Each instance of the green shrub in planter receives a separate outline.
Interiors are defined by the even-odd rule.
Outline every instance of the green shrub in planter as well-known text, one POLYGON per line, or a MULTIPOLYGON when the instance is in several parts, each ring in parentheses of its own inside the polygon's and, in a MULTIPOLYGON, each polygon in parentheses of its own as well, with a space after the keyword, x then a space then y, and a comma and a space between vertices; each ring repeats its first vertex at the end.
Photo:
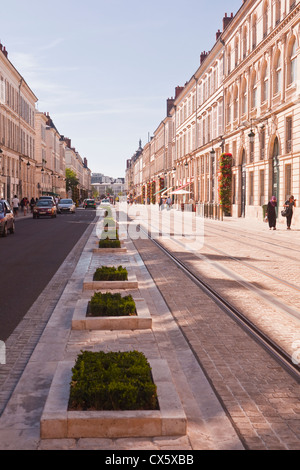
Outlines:
POLYGON ((111 293, 104 293, 96 292, 93 296, 89 302, 87 316, 115 316, 132 316, 136 315, 136 306, 131 294, 123 297, 118 293, 113 294, 111 293))
POLYGON ((69 410, 151 410, 158 409, 158 404, 156 387, 152 379, 151 368, 147 360, 143 354, 137 351, 125 352, 108 352, 110 353, 98 352, 82 351, 78 357, 75 365, 72 371, 72 379, 70 387, 69 410))
POLYGON ((121 246, 121 242, 118 240, 105 239, 101 239, 99 242, 99 248, 120 248, 121 246))
POLYGON ((103 230, 101 234, 101 240, 107 240, 105 239, 114 240, 119 240, 119 237, 117 229, 114 229, 110 228, 109 230, 103 230))
POLYGON ((113 267, 102 266, 101 268, 97 268, 94 274, 93 279, 95 281, 121 281, 128 280, 128 273, 126 269, 121 266, 117 268, 113 267))

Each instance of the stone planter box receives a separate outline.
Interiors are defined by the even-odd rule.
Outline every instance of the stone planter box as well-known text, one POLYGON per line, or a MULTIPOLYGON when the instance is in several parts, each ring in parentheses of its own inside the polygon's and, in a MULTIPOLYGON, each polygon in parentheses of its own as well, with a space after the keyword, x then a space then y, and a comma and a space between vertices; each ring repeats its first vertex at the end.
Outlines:
POLYGON ((172 380, 166 360, 149 360, 154 381, 157 387, 159 410, 131 411, 68 411, 69 390, 74 362, 59 362, 42 415, 40 425, 41 439, 48 439, 110 438, 133 437, 177 436, 186 434, 187 420, 180 400, 172 380))
POLYGON ((137 315, 135 316, 120 316, 102 317, 100 316, 96 317, 86 316, 89 299, 81 299, 77 301, 72 321, 72 330, 124 330, 147 329, 152 329, 152 320, 146 303, 144 299, 135 299, 137 315))
POLYGON ((93 253, 104 254, 104 255, 108 253, 125 253, 127 252, 127 248, 122 247, 120 248, 97 248, 93 249, 93 253))
POLYGON ((93 291, 105 289, 111 290, 128 289, 134 289, 138 288, 138 282, 136 276, 130 268, 126 268, 128 273, 128 280, 122 281, 94 281, 93 279, 94 273, 96 269, 94 271, 87 274, 84 279, 83 286, 83 291, 90 290, 95 290, 93 291))

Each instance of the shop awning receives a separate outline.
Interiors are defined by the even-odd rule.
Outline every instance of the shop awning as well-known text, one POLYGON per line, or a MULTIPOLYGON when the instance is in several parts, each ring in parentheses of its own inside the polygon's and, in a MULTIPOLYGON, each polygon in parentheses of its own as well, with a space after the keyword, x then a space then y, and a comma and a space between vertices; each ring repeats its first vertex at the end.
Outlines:
POLYGON ((174 195, 184 195, 192 193, 190 192, 192 191, 187 191, 183 189, 179 189, 181 190, 174 191, 169 194, 174 195))
POLYGON ((154 196, 166 190, 167 188, 166 187, 161 190, 157 192, 152 196, 154 196))
POLYGON ((178 188, 171 193, 174 194, 182 194, 184 193, 180 193, 178 192, 182 190, 193 183, 193 181, 192 181, 188 183, 187 183, 184 185, 178 188))
POLYGON ((170 192, 169 191, 173 189, 173 186, 165 190, 162 194, 162 196, 166 193, 170 192))

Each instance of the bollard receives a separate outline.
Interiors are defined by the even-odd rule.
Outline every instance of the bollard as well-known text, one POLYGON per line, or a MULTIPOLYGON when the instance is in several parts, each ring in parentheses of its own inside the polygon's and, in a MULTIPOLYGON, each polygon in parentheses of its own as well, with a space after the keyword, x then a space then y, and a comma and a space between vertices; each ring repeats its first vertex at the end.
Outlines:
POLYGON ((5 365, 6 363, 6 347, 4 342, 2 341, 0 341, 0 364, 5 365))

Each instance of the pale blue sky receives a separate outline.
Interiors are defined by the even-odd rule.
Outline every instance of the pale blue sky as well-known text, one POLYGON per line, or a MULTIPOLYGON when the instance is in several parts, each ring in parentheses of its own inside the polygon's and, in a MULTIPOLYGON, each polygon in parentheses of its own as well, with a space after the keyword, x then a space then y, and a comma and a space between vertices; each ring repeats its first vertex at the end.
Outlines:
POLYGON ((236 13, 242 4, 242 0, 214 0, 210 2, 203 0, 145 0, 141 1, 133 0, 67 0, 44 2, 37 0, 9 0, 1 10, 1 25, 0 40, 7 50, 9 59, 24 78, 38 98, 38 110, 44 112, 49 112, 59 132, 72 140, 72 144, 82 156, 87 158, 90 169, 113 177, 124 177, 126 162, 136 151, 140 138, 144 145, 166 115, 166 99, 174 96, 175 87, 184 85, 199 67, 200 53, 211 49, 215 42, 216 31, 221 28, 224 14, 236 13))

